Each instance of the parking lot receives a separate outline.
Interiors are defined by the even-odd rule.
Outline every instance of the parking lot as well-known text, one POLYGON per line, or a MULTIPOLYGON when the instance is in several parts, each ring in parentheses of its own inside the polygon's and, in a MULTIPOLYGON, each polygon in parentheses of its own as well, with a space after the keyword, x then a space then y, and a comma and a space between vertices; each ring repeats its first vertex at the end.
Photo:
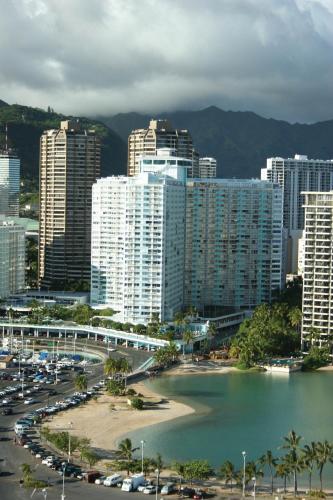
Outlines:
MULTIPOLYGON (((74 384, 74 378, 79 371, 72 366, 62 367, 52 366, 52 362, 48 368, 42 367, 20 366, 20 372, 17 366, 10 370, 0 370, 0 436, 1 442, 0 465, 0 496, 1 500, 17 498, 30 498, 31 490, 25 490, 20 483, 22 475, 20 467, 23 463, 29 464, 32 468, 34 476, 47 482, 51 486, 47 490, 47 498, 59 498, 62 490, 62 477, 64 466, 68 458, 51 451, 45 443, 41 441, 39 432, 41 423, 58 411, 68 411, 71 407, 78 406, 98 392, 103 384, 103 363, 90 366, 86 371, 88 382, 88 390, 80 393, 75 391, 74 384)), ((88 484, 80 481, 84 470, 71 464, 66 466, 65 475, 66 498, 91 498, 92 488, 94 498, 105 498, 106 493, 126 500, 127 496, 133 494, 122 491, 118 488, 108 488, 103 485, 88 484)), ((144 352, 127 349, 122 352, 112 352, 112 356, 127 355, 136 367, 145 360, 146 356, 144 352)))

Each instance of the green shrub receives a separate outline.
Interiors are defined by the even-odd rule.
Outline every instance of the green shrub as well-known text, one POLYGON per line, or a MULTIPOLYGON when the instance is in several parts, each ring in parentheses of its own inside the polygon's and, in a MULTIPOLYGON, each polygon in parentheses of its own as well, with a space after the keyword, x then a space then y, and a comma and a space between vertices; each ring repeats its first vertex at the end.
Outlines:
POLYGON ((131 401, 131 406, 135 409, 139 410, 143 410, 144 404, 143 400, 137 397, 138 398, 133 398, 131 401))

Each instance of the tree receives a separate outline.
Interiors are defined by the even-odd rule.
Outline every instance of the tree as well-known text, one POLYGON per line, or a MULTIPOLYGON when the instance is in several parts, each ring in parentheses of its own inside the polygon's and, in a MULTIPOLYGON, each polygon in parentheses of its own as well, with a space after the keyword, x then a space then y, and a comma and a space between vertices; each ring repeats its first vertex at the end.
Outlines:
POLYGON ((123 381, 115 380, 108 380, 107 385, 107 390, 110 395, 115 396, 119 396, 124 395, 125 390, 124 383, 123 381))
POLYGON ((75 382, 75 388, 79 390, 80 391, 85 391, 87 390, 88 382, 87 376, 84 374, 78 374, 75 378, 74 384, 75 382))
POLYGON ((112 376, 112 377, 117 373, 118 367, 117 360, 111 357, 108 357, 104 364, 104 372, 106 376, 112 376))
POLYGON ((129 438, 125 438, 119 443, 117 452, 118 456, 126 461, 126 464, 127 474, 129 474, 131 466, 132 460, 132 452, 133 454, 132 444, 131 440, 129 438))
POLYGON ((302 462, 299 456, 299 447, 302 437, 297 435, 293 429, 288 434, 288 435, 284 437, 284 444, 281 448, 287 449, 289 452, 287 456, 285 457, 285 461, 288 465, 293 473, 294 481, 294 495, 297 496, 297 474, 302 468, 302 462))
POLYGON ((271 493, 273 496, 274 484, 274 470, 277 465, 277 459, 273 457, 271 450, 267 450, 265 454, 261 456, 259 460, 260 464, 264 466, 268 466, 270 472, 271 478, 271 493))
POLYGON ((24 480, 27 478, 29 478, 29 480, 32 476, 32 470, 30 465, 26 463, 23 463, 21 466, 21 468, 24 480))
POLYGON ((132 372, 132 367, 131 365, 126 358, 123 357, 117 360, 118 370, 122 375, 125 379, 125 386, 126 388, 127 380, 127 375, 132 372))
POLYGON ((303 363, 303 370, 315 370, 323 366, 326 366, 330 361, 330 357, 328 348, 324 347, 312 346, 307 354, 304 358, 303 363))
POLYGON ((294 307, 289 310, 288 317, 292 327, 295 327, 297 330, 298 332, 302 321, 302 312, 300 308, 296 306, 297 307, 294 307))
POLYGON ((307 443, 302 450, 304 463, 308 470, 309 476, 309 489, 311 493, 312 487, 312 476, 313 468, 316 462, 317 454, 317 443, 316 443, 312 441, 309 446, 307 443))
POLYGON ((156 456, 155 460, 154 458, 153 460, 155 468, 159 470, 161 472, 163 470, 164 466, 163 459, 162 460, 162 455, 159 453, 157 453, 156 456))
POLYGON ((90 468, 98 462, 99 458, 97 454, 90 448, 84 448, 81 453, 81 455, 84 461, 88 463, 90 468))
POLYGON ((322 476, 324 467, 329 460, 333 462, 333 446, 326 440, 323 442, 318 442, 316 448, 317 452, 316 457, 316 461, 319 472, 320 483, 321 487, 321 492, 322 490, 322 476))
MULTIPOLYGON (((193 332, 190 330, 186 329, 183 333, 183 340, 187 346, 191 343, 192 345, 192 356, 193 354, 193 342, 195 337, 193 332)), ((184 355, 184 350, 183 353, 184 355)))
POLYGON ((222 464, 220 468, 220 472, 225 482, 226 487, 229 482, 230 484, 230 488, 232 492, 232 484, 233 480, 235 477, 235 469, 233 464, 228 460, 222 464))
POLYGON ((257 479, 261 477, 264 475, 262 470, 258 467, 256 462, 254 461, 250 461, 246 463, 245 472, 245 481, 247 485, 252 479, 254 477, 257 479))
POLYGON ((283 462, 276 465, 276 477, 280 477, 283 478, 284 482, 284 493, 286 493, 286 483, 288 478, 289 478, 291 471, 287 463, 283 462))
POLYGON ((207 460, 192 460, 184 463, 184 469, 183 474, 185 479, 190 481, 190 484, 192 484, 193 480, 203 480, 208 478, 212 473, 212 469, 210 465, 207 460))
POLYGON ((139 410, 143 410, 144 406, 144 401, 140 398, 136 397, 131 400, 131 405, 134 409, 139 410))

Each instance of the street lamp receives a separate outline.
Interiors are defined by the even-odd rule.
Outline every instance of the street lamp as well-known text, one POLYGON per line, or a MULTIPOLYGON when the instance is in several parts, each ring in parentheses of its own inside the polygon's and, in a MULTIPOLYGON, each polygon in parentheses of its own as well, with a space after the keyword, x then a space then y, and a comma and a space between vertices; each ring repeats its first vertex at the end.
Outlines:
POLYGON ((63 478, 62 491, 61 500, 65 500, 65 494, 64 490, 65 486, 65 476, 66 464, 63 464, 62 468, 63 474, 63 478))
MULTIPOLYGON (((70 462, 71 450, 71 435, 69 431, 68 436, 68 463, 70 462)), ((73 422, 69 422, 70 430, 72 429, 73 422)))
POLYGON ((244 451, 242 452, 243 460, 243 481, 242 496, 244 499, 245 495, 245 482, 246 464, 246 452, 244 451))
POLYGON ((256 477, 252 477, 253 485, 253 494, 254 500, 256 499, 256 477))
POLYGON ((159 480, 160 470, 157 468, 155 471, 157 477, 156 492, 156 500, 158 499, 158 494, 159 484, 159 480))
POLYGON ((143 440, 140 441, 141 445, 141 471, 143 475, 143 467, 144 453, 144 449, 145 441, 143 440))

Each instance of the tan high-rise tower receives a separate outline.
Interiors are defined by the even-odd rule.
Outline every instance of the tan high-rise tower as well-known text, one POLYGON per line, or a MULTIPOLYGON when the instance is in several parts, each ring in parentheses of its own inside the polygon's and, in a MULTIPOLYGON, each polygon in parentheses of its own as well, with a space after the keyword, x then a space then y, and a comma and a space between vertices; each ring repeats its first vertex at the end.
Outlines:
POLYGON ((199 156, 193 147, 193 143, 192 138, 188 130, 174 129, 171 125, 168 120, 151 120, 148 129, 137 129, 132 131, 128 139, 128 166, 127 170, 128 176, 133 176, 139 174, 140 162, 140 157, 150 155, 155 156, 158 149, 166 148, 171 149, 176 156, 183 158, 191 159, 193 167, 188 173, 188 177, 199 177, 199 156))
POLYGON ((91 227, 91 212, 92 186, 100 174, 100 142, 93 130, 82 130, 78 122, 62 121, 59 129, 48 130, 43 133, 40 142, 40 224, 39 247, 39 284, 41 288, 63 288, 66 282, 83 280, 90 281, 91 227))

